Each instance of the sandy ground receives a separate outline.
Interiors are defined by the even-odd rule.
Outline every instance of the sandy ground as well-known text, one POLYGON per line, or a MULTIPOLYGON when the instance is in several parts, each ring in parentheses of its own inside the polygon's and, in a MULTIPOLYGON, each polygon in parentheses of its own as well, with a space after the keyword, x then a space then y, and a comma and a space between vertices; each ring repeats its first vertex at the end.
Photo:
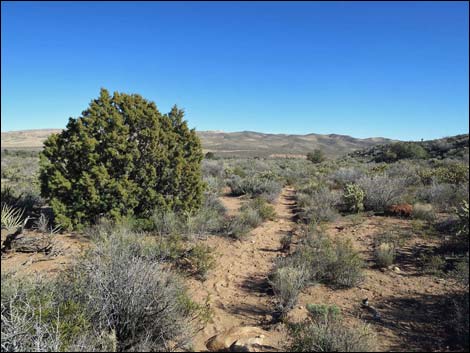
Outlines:
POLYGON ((356 224, 344 218, 330 224, 326 227, 326 231, 332 238, 339 237, 350 239, 355 247, 366 261, 367 266, 364 272, 365 278, 362 284, 354 288, 339 290, 321 284, 308 288, 300 295, 298 305, 289 314, 290 320, 299 321, 307 316, 305 305, 309 303, 318 304, 335 304, 340 308, 345 319, 352 324, 369 323, 377 334, 378 351, 448 351, 446 339, 449 335, 446 331, 448 324, 443 320, 448 310, 447 298, 450 292, 459 288, 450 280, 423 274, 419 264, 419 254, 439 245, 439 241, 435 238, 414 235, 410 220, 373 216, 371 217, 361 217, 360 223, 356 224), (399 270, 377 268, 374 261, 374 239, 387 229, 394 229, 408 235, 405 239, 404 244, 398 248, 395 265, 399 270), (361 307, 362 300, 366 299, 380 312, 381 320, 377 321, 361 307))
MULTIPOLYGON (((58 234, 54 236, 53 247, 53 251, 51 254, 37 253, 27 253, 13 252, 2 254, 1 265, 1 273, 14 273, 20 276, 49 275, 56 273, 66 268, 69 263, 88 246, 89 242, 86 238, 80 235, 68 234, 58 234)), ((26 236, 39 236, 33 231, 25 231, 26 236)), ((2 230, 2 243, 6 235, 6 231, 2 230)))
MULTIPOLYGON (((275 209, 277 216, 275 220, 266 222, 255 229, 243 241, 235 241, 220 237, 212 237, 206 240, 207 245, 213 247, 217 258, 217 265, 205 282, 190 280, 189 286, 191 294, 196 301, 203 302, 208 297, 213 314, 212 321, 194 339, 194 349, 198 351, 206 350, 205 342, 214 335, 232 327, 245 326, 257 326, 272 332, 265 341, 265 345, 272 347, 266 350, 280 350, 286 338, 279 325, 270 325, 273 303, 269 291, 267 279, 276 257, 281 256, 280 243, 282 236, 291 231, 294 226, 292 219, 293 190, 285 187, 275 205, 275 209)), ((239 200, 233 198, 234 204, 230 205, 230 200, 225 198, 224 203, 230 210, 239 207, 239 200)))
MULTIPOLYGON (((305 305, 309 303, 318 304, 335 304, 341 309, 344 319, 351 324, 368 323, 377 334, 378 351, 448 351, 449 323, 444 320, 449 310, 449 293, 460 288, 451 280, 423 274, 418 261, 421 252, 437 247, 442 240, 414 229, 412 220, 366 215, 354 217, 343 217, 324 226, 325 232, 333 238, 348 238, 366 261, 365 279, 358 287, 347 289, 335 289, 321 284, 307 288, 300 294, 298 303, 288 316, 291 321, 300 321, 306 317, 305 305), (376 268, 374 260, 374 241, 385 230, 393 228, 407 234, 399 248, 396 264, 399 270, 376 268), (381 320, 377 321, 361 308, 361 301, 366 298, 381 313, 381 320)), ((256 326, 269 332, 265 341, 265 351, 282 351, 288 339, 284 324, 272 322, 274 301, 267 279, 276 258, 285 254, 280 251, 280 239, 287 233, 295 230, 297 224, 293 221, 294 189, 284 188, 279 198, 274 205, 277 217, 273 220, 265 222, 250 233, 241 242, 218 236, 209 237, 201 241, 213 248, 217 263, 204 282, 189 277, 187 282, 191 297, 201 304, 208 300, 212 313, 212 321, 196 334, 193 347, 197 351, 206 351, 205 343, 210 337, 233 327, 256 326)), ((41 254, 9 253, 1 257, 2 273, 14 271, 22 275, 46 274, 51 275, 60 271, 90 243, 82 236, 65 234, 55 236, 56 252, 52 255, 41 254)), ((220 197, 231 215, 236 214, 245 198, 225 196, 220 197)))

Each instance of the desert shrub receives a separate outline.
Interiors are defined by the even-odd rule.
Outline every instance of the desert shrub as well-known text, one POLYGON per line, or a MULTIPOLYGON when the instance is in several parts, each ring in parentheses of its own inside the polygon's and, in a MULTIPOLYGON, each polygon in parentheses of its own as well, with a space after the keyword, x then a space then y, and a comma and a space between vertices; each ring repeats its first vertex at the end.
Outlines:
POLYGON ((436 215, 434 211, 433 206, 430 204, 415 203, 413 206, 412 216, 414 219, 418 219, 423 220, 428 222, 432 222, 436 219, 436 215))
POLYGON ((327 237, 321 234, 310 234, 297 248, 295 252, 290 256, 278 260, 275 269, 286 267, 291 267, 300 269, 307 274, 306 280, 306 284, 311 284, 320 282, 337 287, 352 287, 360 283, 363 279, 363 272, 364 263, 357 252, 352 248, 352 244, 348 241, 344 240, 340 240, 333 242, 327 237))
POLYGON ((225 183, 223 179, 211 176, 204 176, 203 181, 204 179, 205 187, 206 191, 212 194, 219 194, 222 192, 223 188, 225 185, 225 183))
POLYGON ((84 307, 78 302, 65 299, 59 285, 53 280, 47 280, 42 277, 31 279, 19 279, 7 274, 2 274, 1 315, 1 333, 2 339, 1 350, 14 352, 43 351, 75 351, 79 347, 84 351, 108 351, 113 348, 112 342, 104 335, 93 327, 88 319, 84 307))
POLYGON ((358 184, 365 193, 364 204, 365 209, 377 212, 383 212, 391 205, 398 202, 403 195, 404 190, 405 180, 400 178, 391 179, 386 174, 382 175, 378 175, 370 177, 364 177, 359 180, 358 184))
POLYGON ((379 267, 386 267, 390 266, 394 263, 396 256, 396 250, 395 246, 396 245, 391 242, 381 242, 375 246, 375 258, 376 262, 379 267))
POLYGON ((255 209, 251 207, 245 207, 241 212, 239 216, 240 220, 244 223, 247 224, 250 229, 254 228, 261 224, 263 220, 259 212, 255 209))
POLYGON ((18 228, 23 224, 24 216, 24 210, 22 209, 12 207, 5 203, 3 203, 1 209, 1 228, 10 231, 16 230, 18 228))
POLYGON ((2 275, 1 316, 1 348, 2 352, 7 351, 11 352, 30 351, 59 351, 61 344, 60 334, 51 322, 44 320, 39 313, 43 310, 50 310, 53 305, 52 301, 45 295, 43 288, 37 283, 16 283, 16 285, 2 275))
POLYGON ((281 184, 279 182, 257 175, 244 177, 234 176, 228 181, 228 185, 231 190, 231 194, 234 196, 248 195, 253 197, 254 196, 261 196, 265 198, 269 201, 273 201, 279 194, 282 188, 281 184))
POLYGON ((439 210, 444 211, 450 211, 453 207, 457 207, 462 201, 467 200, 468 202, 468 184, 452 185, 454 184, 444 184, 440 183, 435 179, 433 179, 430 185, 423 187, 417 191, 417 199, 422 202, 430 203, 439 210))
POLYGON ((276 309, 280 314, 280 316, 284 316, 293 308, 297 301, 298 296, 301 290, 305 285, 307 277, 307 272, 304 268, 298 267, 291 267, 287 266, 285 267, 278 267, 270 276, 269 282, 276 298, 276 309))
POLYGON ((433 174, 437 179, 441 183, 456 184, 469 183, 469 168, 468 164, 460 163, 451 163, 446 165, 439 167, 433 170, 433 174))
POLYGON ((182 233, 187 236, 201 236, 209 234, 216 234, 222 232, 225 226, 226 209, 216 195, 209 193, 205 194, 202 206, 197 210, 187 214, 184 220, 182 233))
POLYGON ((306 304, 306 308, 310 316, 314 318, 317 321, 325 322, 329 321, 333 321, 341 319, 341 312, 339 308, 335 305, 313 304, 306 304))
POLYGON ((274 219, 275 213, 273 206, 269 204, 262 198, 258 197, 246 203, 241 207, 239 215, 230 218, 226 224, 226 234, 232 238, 239 239, 246 235, 250 230, 260 225, 264 221, 270 219, 274 219))
POLYGON ((175 106, 169 114, 161 114, 153 102, 149 102, 140 96, 116 93, 112 96, 103 88, 99 97, 91 102, 89 108, 77 119, 70 119, 65 130, 58 134, 53 134, 45 141, 40 164, 41 194, 48 199, 58 222, 65 228, 78 227, 83 224, 93 224, 100 216, 118 219, 124 216, 146 217, 155 208, 165 210, 193 210, 201 205, 203 187, 200 164, 203 157, 200 142, 194 130, 190 130, 183 118, 184 112, 175 106))
POLYGON ((342 323, 342 319, 338 308, 334 306, 330 306, 308 305, 309 317, 303 323, 289 324, 289 331, 292 338, 292 343, 288 351, 299 352, 362 352, 374 351, 376 346, 375 336, 368 325, 362 325, 350 327, 342 323))
POLYGON ((355 184, 360 178, 364 176, 364 172, 360 169, 352 167, 347 168, 343 167, 341 167, 330 175, 330 178, 340 187, 344 187, 348 184, 355 184))
POLYGON ((143 230, 156 233, 158 235, 163 236, 171 234, 179 234, 186 237, 201 236, 214 233, 219 233, 224 229, 226 212, 225 208, 215 194, 206 193, 204 197, 202 206, 197 210, 190 212, 179 212, 156 209, 149 220, 139 220, 134 228, 137 230, 143 230))
POLYGON ((320 163, 326 160, 326 156, 325 156, 323 151, 319 149, 315 149, 313 152, 309 152, 306 156, 307 160, 315 164, 320 163))
POLYGON ((159 209, 156 209, 150 218, 152 223, 147 230, 151 230, 161 236, 165 235, 181 233, 182 229, 182 216, 174 211, 167 211, 159 209))
POLYGON ((209 271, 215 267, 215 258, 213 254, 213 249, 206 245, 196 244, 186 253, 182 260, 183 266, 185 267, 189 267, 191 272, 196 276, 201 279, 205 280, 209 271))
POLYGON ((358 253, 353 249, 352 245, 349 241, 339 240, 335 244, 335 257, 330 265, 326 277, 327 282, 339 287, 352 287, 357 285, 363 281, 363 273, 364 263, 358 253))
POLYGON ((224 175, 224 165, 223 161, 208 160, 206 159, 204 160, 203 160, 201 165, 202 171, 203 176, 206 177, 210 176, 213 177, 222 178, 224 175))
POLYGON ((445 260, 442 256, 429 254, 425 254, 421 257, 422 265, 422 269, 425 274, 436 276, 441 276, 443 275, 446 264, 445 260))
POLYGON ((245 221, 246 216, 244 217, 231 217, 228 221, 226 225, 226 234, 230 237, 236 239, 240 239, 247 235, 248 233, 252 228, 247 222, 246 219, 245 221))
POLYGON ((184 302, 187 296, 184 288, 173 274, 160 263, 143 256, 145 247, 136 235, 119 229, 106 237, 95 237, 95 245, 74 266, 71 272, 66 273, 62 281, 64 287, 62 293, 66 298, 80 303, 84 306, 90 321, 95 328, 114 333, 118 351, 150 350, 155 351, 170 350, 186 346, 191 329, 188 324, 192 318, 184 302))
POLYGON ((399 142, 388 145, 379 155, 375 157, 375 162, 394 162, 403 159, 422 159, 427 157, 428 155, 427 151, 419 144, 414 142, 399 142))
POLYGON ((293 236, 291 232, 290 232, 286 234, 280 239, 281 246, 281 250, 285 252, 290 250, 290 249, 292 242, 292 238, 293 236))
POLYGON ((4 187, 2 180, 1 197, 1 201, 2 207, 6 204, 10 208, 14 208, 23 210, 23 218, 29 217, 33 218, 37 217, 37 214, 41 206, 45 204, 44 200, 39 195, 38 191, 35 191, 28 188, 23 188, 19 190, 18 188, 8 185, 4 187))
POLYGON ((338 213, 335 207, 338 202, 338 196, 324 186, 323 186, 309 190, 308 193, 304 192, 298 192, 296 196, 298 209, 298 217, 307 223, 317 223, 325 221, 332 221, 337 217, 338 213))
POLYGON ((266 200, 258 197, 250 201, 242 206, 241 209, 242 212, 247 209, 251 208, 255 210, 259 215, 263 221, 268 220, 272 220, 275 218, 276 214, 273 206, 266 202, 266 200))
POLYGON ((364 198, 364 192, 358 185, 354 184, 346 184, 343 191, 343 201, 347 210, 347 211, 355 213, 360 212, 364 209, 364 204, 363 206, 364 198))
POLYGON ((403 160, 389 165, 387 169, 387 173, 388 177, 393 178, 398 178, 403 179, 403 184, 404 182, 405 187, 412 186, 420 185, 421 179, 418 173, 419 173, 420 168, 416 161, 403 160))

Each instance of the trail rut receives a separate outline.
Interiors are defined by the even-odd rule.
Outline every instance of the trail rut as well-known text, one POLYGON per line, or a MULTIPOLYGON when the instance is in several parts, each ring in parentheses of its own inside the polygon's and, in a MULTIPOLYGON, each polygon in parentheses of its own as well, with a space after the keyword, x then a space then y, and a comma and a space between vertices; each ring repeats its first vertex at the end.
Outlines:
MULTIPOLYGON (((294 204, 292 188, 286 187, 282 191, 275 204, 276 218, 271 221, 267 221, 255 229, 242 241, 235 241, 220 237, 211 237, 204 242, 213 248, 218 260, 215 269, 209 274, 208 279, 204 282, 191 281, 189 286, 192 296, 201 303, 209 295, 209 302, 213 313, 212 320, 194 339, 194 350, 199 351, 207 351, 205 343, 212 336, 232 327, 239 326, 257 326, 269 330, 273 328, 270 322, 273 309, 272 297, 269 293, 268 277, 276 257, 281 256, 280 246, 280 239, 294 228, 292 208, 294 204)), ((276 334, 265 343, 275 349, 281 347, 282 334, 276 334)))

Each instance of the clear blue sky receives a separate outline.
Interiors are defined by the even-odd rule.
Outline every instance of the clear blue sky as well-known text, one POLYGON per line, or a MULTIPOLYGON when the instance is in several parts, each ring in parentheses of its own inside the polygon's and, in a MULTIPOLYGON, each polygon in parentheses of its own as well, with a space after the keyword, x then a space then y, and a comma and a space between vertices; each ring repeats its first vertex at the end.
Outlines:
POLYGON ((78 117, 102 86, 112 91, 138 93, 155 102, 162 112, 167 112, 174 103, 185 108, 190 126, 202 130, 240 131, 245 130, 279 133, 336 133, 362 137, 381 136, 408 140, 434 138, 468 132, 469 104, 469 6, 467 2, 399 2, 393 3, 347 2, 171 3, 105 2, 49 3, 1 2, 1 104, 2 131, 39 128, 64 128, 69 116, 78 117))

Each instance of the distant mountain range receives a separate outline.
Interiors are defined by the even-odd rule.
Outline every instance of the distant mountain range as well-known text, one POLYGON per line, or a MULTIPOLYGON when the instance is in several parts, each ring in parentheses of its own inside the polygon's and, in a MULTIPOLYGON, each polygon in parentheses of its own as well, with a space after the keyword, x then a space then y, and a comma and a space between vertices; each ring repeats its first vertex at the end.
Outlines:
MULTIPOLYGON (((302 157, 317 148, 323 150, 325 154, 331 157, 343 155, 358 150, 395 141, 384 138, 371 138, 361 139, 343 135, 331 134, 327 135, 317 134, 298 135, 282 134, 269 134, 249 131, 235 132, 209 131, 198 131, 205 152, 211 151, 220 156, 230 156, 289 157, 302 157)), ((41 129, 39 130, 28 130, 5 132, 1 132, 1 149, 41 149, 44 141, 50 134, 59 133, 61 129, 41 129)))

